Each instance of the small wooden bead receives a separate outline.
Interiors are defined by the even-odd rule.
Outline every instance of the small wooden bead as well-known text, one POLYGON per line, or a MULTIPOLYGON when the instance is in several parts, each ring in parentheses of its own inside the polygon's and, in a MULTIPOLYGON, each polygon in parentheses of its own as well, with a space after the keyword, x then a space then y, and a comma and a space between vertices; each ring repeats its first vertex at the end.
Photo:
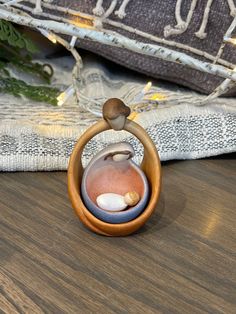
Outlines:
POLYGON ((139 194, 137 192, 133 191, 129 192, 124 195, 124 200, 126 204, 130 206, 134 206, 139 202, 140 198, 139 194))

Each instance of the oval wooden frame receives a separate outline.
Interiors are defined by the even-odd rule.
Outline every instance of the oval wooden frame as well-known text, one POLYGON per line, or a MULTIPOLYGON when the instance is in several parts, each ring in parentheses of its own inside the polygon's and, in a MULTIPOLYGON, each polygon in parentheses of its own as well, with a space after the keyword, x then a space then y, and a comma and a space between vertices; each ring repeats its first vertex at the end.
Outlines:
POLYGON ((104 119, 89 128, 79 139, 74 148, 71 155, 68 168, 68 192, 72 205, 83 224, 93 231, 99 234, 109 236, 123 236, 128 235, 134 232, 144 225, 155 209, 159 198, 161 185, 161 168, 159 156, 155 146, 148 134, 141 126, 131 120, 127 119, 123 129, 137 137, 144 147, 144 154, 141 167, 148 179, 150 186, 150 196, 148 204, 144 211, 135 219, 126 223, 116 224, 112 224, 104 222, 95 217, 85 206, 81 198, 80 189, 82 177, 84 169, 82 165, 82 156, 83 150, 88 141, 98 134, 112 128, 110 126, 104 119))

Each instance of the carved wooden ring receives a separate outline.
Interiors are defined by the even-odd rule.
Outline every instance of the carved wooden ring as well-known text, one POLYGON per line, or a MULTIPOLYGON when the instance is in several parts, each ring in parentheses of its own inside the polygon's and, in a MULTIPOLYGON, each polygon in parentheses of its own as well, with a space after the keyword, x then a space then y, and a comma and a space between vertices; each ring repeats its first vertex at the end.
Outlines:
POLYGON ((138 217, 131 221, 119 224, 111 224, 100 220, 91 214, 91 213, 85 206, 81 197, 80 188, 84 169, 82 165, 82 153, 85 146, 93 137, 100 133, 111 129, 111 127, 106 120, 102 120, 89 128, 79 139, 74 148, 71 155, 68 168, 68 189, 69 195, 72 205, 83 224, 96 233, 108 236, 124 236, 134 232, 144 225, 155 209, 159 198, 161 183, 161 168, 159 156, 155 146, 150 137, 142 127, 136 123, 128 119, 127 118, 123 129, 137 137, 144 147, 144 154, 141 166, 142 169, 146 175, 149 182, 150 190, 150 196, 149 201, 145 209, 138 217))

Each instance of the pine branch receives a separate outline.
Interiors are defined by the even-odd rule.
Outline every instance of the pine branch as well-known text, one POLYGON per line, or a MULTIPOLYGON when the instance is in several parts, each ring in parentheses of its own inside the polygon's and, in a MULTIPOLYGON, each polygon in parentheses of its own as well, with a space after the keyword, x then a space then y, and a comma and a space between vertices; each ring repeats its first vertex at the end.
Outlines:
MULTIPOLYGON (((24 81, 9 77, 1 77, 0 75, 0 93, 6 93, 11 94, 17 97, 24 96, 32 100, 42 102, 46 102, 52 105, 57 105, 57 102, 56 97, 59 95, 60 91, 56 88, 54 88, 46 86, 32 86, 25 83, 24 81)), ((1 62, 0 65, 1 67, 1 62)))
POLYGON ((32 100, 42 102, 46 102, 53 105, 57 105, 57 101, 56 97, 59 95, 60 91, 56 88, 44 86, 32 86, 21 80, 11 77, 7 67, 9 65, 13 66, 21 71, 33 74, 35 76, 39 77, 48 84, 50 84, 50 80, 53 74, 53 68, 48 64, 42 64, 34 62, 33 63, 31 54, 38 50, 31 40, 27 39, 25 35, 18 32, 10 22, 2 20, 0 20, 0 92, 12 94, 17 97, 24 96, 32 100))
POLYGON ((4 43, 0 41, 0 60, 5 62, 7 67, 7 64, 10 64, 24 72, 30 73, 40 78, 45 82, 50 85, 50 80, 53 74, 53 69, 50 65, 46 64, 47 65, 34 62, 32 62, 31 57, 29 54, 25 55, 21 55, 23 54, 19 52, 17 48, 13 48, 7 45, 7 43, 4 43))
POLYGON ((22 49, 26 49, 28 52, 33 53, 37 52, 38 50, 34 43, 23 34, 20 33, 12 24, 7 21, 3 20, 0 20, 0 40, 3 41, 7 41, 10 46, 22 49))

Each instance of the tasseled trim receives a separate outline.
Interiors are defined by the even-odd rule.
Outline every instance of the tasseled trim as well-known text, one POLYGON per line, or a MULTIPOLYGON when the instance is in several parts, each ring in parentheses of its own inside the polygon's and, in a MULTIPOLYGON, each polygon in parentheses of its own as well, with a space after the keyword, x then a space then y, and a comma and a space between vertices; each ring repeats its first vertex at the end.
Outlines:
MULTIPOLYGON (((112 0, 110 5, 106 12, 101 4, 103 4, 103 0, 98 0, 94 9, 93 10, 94 15, 99 16, 100 18, 94 20, 94 26, 97 28, 101 28, 102 26, 103 20, 107 18, 113 13, 115 8, 117 4, 117 0, 112 0)), ((121 5, 120 8, 114 13, 121 19, 123 19, 126 15, 125 9, 128 4, 130 0, 124 0, 121 5)))
POLYGON ((104 10, 102 6, 103 0, 98 0, 96 4, 96 6, 93 10, 94 15, 98 16, 102 16, 104 14, 104 10))
MULTIPOLYGON (((36 0, 35 3, 35 7, 33 11, 33 13, 38 14, 43 12, 42 8, 41 3, 42 0, 36 0)), ((6 6, 10 6, 18 3, 23 1, 25 0, 11 0, 3 4, 6 6)), ((44 2, 51 3, 54 1, 52 0, 43 0, 44 2)))
MULTIPOLYGON (((183 0, 177 0, 175 10, 175 16, 177 24, 173 27, 169 25, 165 26, 164 31, 164 37, 168 37, 172 35, 178 35, 184 33, 187 29, 190 23, 198 0, 192 0, 190 8, 185 22, 181 16, 181 9, 183 0)), ((208 0, 205 8, 203 17, 201 25, 199 29, 195 34, 198 38, 202 39, 206 38, 207 34, 205 31, 206 29, 213 0, 208 0)), ((230 11, 230 15, 235 17, 236 15, 236 7, 234 3, 234 0, 227 0, 229 7, 230 11)))
POLYGON ((167 25, 164 29, 164 37, 168 37, 172 35, 176 35, 184 33, 187 29, 192 18, 192 16, 196 6, 198 0, 192 0, 190 9, 188 13, 186 21, 183 21, 182 17, 181 16, 181 12, 182 0, 178 0, 176 4, 175 13, 175 15, 177 23, 174 27, 172 27, 169 25, 167 25))
POLYGON ((227 0, 228 2, 228 3, 230 10, 230 15, 234 17, 236 16, 236 8, 233 0, 227 0))
MULTIPOLYGON (((36 4, 34 9, 33 12, 34 14, 38 14, 43 12, 42 8, 41 3, 42 0, 36 0, 36 4)), ((49 3, 53 2, 53 0, 44 0, 44 2, 48 2, 49 3)))
POLYGON ((41 0, 36 0, 36 5, 33 11, 34 14, 42 13, 41 0))
POLYGON ((104 16, 104 18, 106 18, 112 14, 114 10, 117 3, 117 0, 112 0, 112 1, 109 8, 108 9, 105 13, 104 16))
POLYGON ((208 0, 206 7, 204 11, 204 14, 201 26, 200 25, 200 29, 194 34, 199 38, 202 39, 206 38, 207 34, 205 31, 208 21, 210 9, 212 4, 213 0, 208 0))
POLYGON ((121 19, 123 19, 126 15, 126 14, 125 10, 130 0, 124 0, 121 5, 119 9, 116 11, 115 12, 116 15, 121 19))

